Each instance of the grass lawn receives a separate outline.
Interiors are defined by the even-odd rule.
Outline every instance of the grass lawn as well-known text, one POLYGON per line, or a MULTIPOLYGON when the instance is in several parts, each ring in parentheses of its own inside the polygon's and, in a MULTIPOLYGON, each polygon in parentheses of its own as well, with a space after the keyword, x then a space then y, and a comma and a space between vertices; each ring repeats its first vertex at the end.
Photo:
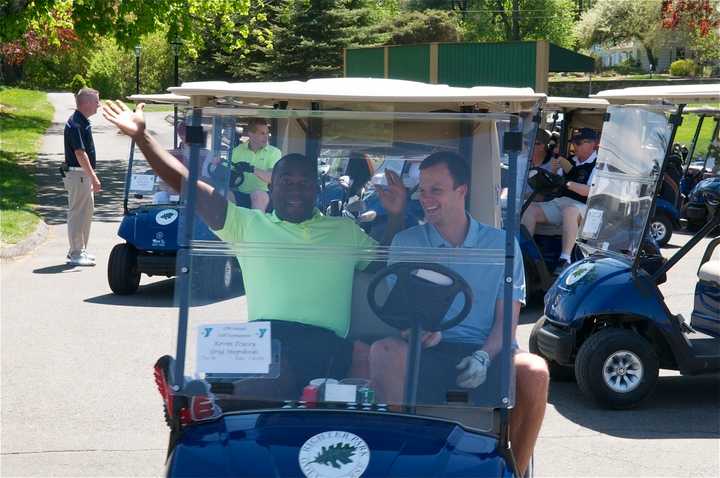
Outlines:
MULTIPOLYGON (((678 129, 675 140, 676 143, 685 144, 689 148, 700 117, 693 114, 688 114, 683 116, 683 123, 678 129)), ((706 117, 703 124, 693 156, 704 155, 712 139, 711 137, 715 123, 712 118, 706 117)), ((720 104, 705 105, 717 108, 720 108, 720 104)), ((694 106, 701 106, 699 105, 691 105, 694 106)))
POLYGON ((13 88, 0 87, 0 244, 14 244, 32 232, 39 219, 32 208, 36 198, 36 188, 34 176, 34 164, 40 140, 46 129, 50 126, 54 110, 43 92, 13 88))

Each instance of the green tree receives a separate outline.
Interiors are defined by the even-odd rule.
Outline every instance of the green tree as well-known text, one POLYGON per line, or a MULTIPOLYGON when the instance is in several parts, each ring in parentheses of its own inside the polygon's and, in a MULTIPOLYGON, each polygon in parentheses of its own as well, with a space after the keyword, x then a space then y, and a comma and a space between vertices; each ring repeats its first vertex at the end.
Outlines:
POLYGON ((378 25, 374 32, 384 45, 411 44, 434 42, 457 42, 463 39, 463 29, 458 15, 454 11, 440 10, 426 10, 422 11, 405 11, 388 17, 378 25))
POLYGON ((408 4, 408 8, 421 10, 426 8, 439 9, 452 9, 458 13, 464 26, 466 40, 477 41, 508 41, 545 39, 565 47, 571 47, 575 42, 573 30, 574 19, 577 9, 576 0, 411 0, 408 4))
POLYGON ((269 65, 273 79, 282 80, 305 79, 312 77, 328 77, 339 76, 342 72, 342 49, 353 46, 377 44, 381 43, 381 37, 372 28, 383 15, 373 0, 288 0, 278 11, 277 23, 273 29, 275 38, 271 60, 269 65))
POLYGON ((111 36, 122 49, 129 49, 135 46, 144 35, 158 31, 165 31, 169 40, 177 39, 187 41, 189 45, 202 45, 203 39, 201 32, 205 25, 212 20, 216 27, 215 36, 223 39, 223 46, 230 51, 243 47, 244 35, 235 35, 237 26, 233 20, 235 15, 248 13, 251 0, 125 0, 121 1, 105 0, 37 0, 30 2, 12 0, 0 6, 0 43, 21 39, 26 32, 33 31, 47 36, 52 41, 56 41, 56 27, 67 26, 68 21, 81 40, 93 42, 100 37, 111 36))
POLYGON ((626 0, 597 0, 593 7, 582 14, 580 21, 576 24, 575 31, 578 39, 583 46, 589 47, 595 44, 613 45, 636 40, 641 44, 653 69, 657 67, 657 58, 654 52, 655 47, 663 40, 663 33, 661 27, 661 3, 650 1, 626 0))

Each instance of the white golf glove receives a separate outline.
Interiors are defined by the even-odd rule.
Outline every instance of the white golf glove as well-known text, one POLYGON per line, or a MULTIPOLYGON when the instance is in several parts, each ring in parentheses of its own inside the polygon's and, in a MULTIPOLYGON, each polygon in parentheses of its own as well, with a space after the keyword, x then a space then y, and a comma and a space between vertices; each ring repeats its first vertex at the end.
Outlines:
POLYGON ((456 366, 456 370, 462 370, 457 379, 458 386, 471 389, 476 388, 485 382, 487 375, 487 370, 490 364, 489 354, 482 350, 476 350, 473 354, 462 359, 456 366))

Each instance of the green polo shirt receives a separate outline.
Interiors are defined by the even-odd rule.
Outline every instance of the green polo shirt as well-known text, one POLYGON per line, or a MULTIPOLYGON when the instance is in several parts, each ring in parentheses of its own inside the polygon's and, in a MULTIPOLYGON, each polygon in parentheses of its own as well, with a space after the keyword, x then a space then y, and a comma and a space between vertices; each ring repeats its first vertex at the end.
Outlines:
POLYGON ((312 218, 298 224, 281 220, 276 215, 229 204, 224 227, 215 233, 223 240, 236 246, 245 284, 249 320, 280 320, 298 322, 328 329, 344 338, 349 331, 354 270, 366 268, 368 256, 378 244, 350 219, 324 216, 316 209, 312 218))
MULTIPOLYGON (((247 162, 259 169, 266 170, 272 170, 275 164, 281 158, 282 154, 280 150, 274 146, 268 145, 255 152, 249 149, 249 141, 234 148, 231 159, 232 163, 247 162)), ((249 193, 260 190, 263 191, 268 191, 268 185, 252 173, 244 173, 244 181, 237 190, 244 193, 249 193)))

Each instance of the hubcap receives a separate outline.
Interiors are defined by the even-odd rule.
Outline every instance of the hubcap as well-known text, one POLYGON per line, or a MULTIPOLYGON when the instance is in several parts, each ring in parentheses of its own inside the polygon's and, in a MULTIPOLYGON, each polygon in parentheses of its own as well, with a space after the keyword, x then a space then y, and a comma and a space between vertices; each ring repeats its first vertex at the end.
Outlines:
POLYGON ((638 387, 642 381, 643 375, 643 368, 642 363, 638 356, 631 351, 623 350, 615 352, 608 357, 604 364, 603 371, 603 376, 606 386, 615 392, 620 393, 629 393, 638 387))
POLYGON ((665 226, 662 222, 656 221, 657 222, 652 222, 650 228, 650 232, 654 240, 659 241, 663 239, 667 233, 667 230, 665 226))
POLYGON ((232 278, 232 262, 231 260, 227 260, 224 265, 223 276, 224 287, 228 288, 231 286, 232 278))

